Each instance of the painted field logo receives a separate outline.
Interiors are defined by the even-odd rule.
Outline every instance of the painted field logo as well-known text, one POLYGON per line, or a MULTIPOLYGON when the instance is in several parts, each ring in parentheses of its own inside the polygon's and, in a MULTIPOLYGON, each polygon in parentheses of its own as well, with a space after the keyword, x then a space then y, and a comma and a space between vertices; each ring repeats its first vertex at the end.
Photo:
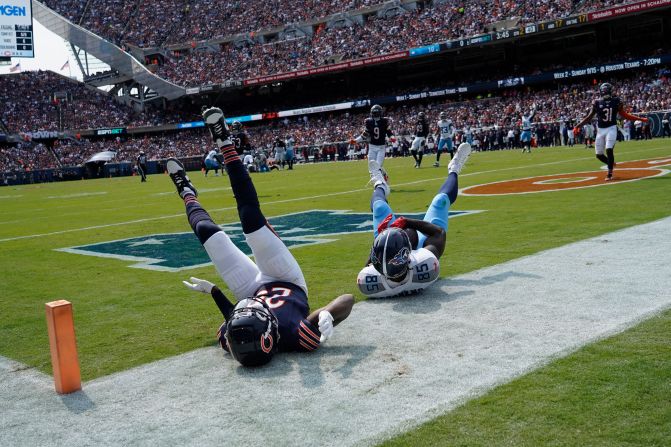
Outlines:
MULTIPOLYGON (((173 272, 208 265, 210 261, 204 249, 191 231, 181 233, 154 234, 141 237, 112 241, 88 245, 56 249, 64 252, 136 262, 130 267, 173 272)), ((336 240, 335 236, 357 233, 372 233, 372 221, 370 213, 349 213, 342 211, 313 210, 304 212, 274 217, 269 219, 273 227, 289 248, 332 242, 336 240)), ((246 243, 240 223, 220 225, 235 245, 248 255, 252 254, 246 243)), ((476 213, 480 211, 450 211, 450 218, 476 213)), ((423 218, 424 213, 407 213, 402 215, 419 219, 423 218)))

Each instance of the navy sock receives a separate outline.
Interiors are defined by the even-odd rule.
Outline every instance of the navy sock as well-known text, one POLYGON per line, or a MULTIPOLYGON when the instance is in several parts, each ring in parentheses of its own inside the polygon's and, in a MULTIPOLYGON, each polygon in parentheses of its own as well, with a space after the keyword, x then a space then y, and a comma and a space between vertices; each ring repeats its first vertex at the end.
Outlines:
POLYGON ((245 234, 251 234, 266 225, 266 220, 261 211, 256 190, 247 169, 243 164, 233 145, 232 146, 222 148, 222 153, 224 157, 226 168, 236 201, 240 220, 245 234))
POLYGON ((603 154, 598 154, 597 153, 596 158, 605 164, 608 164, 608 158, 603 154))
POLYGON ((613 171, 615 161, 614 158, 614 149, 606 149, 607 159, 608 171, 611 172, 613 171))
POLYGON ((193 194, 187 194, 184 198, 187 216, 189 223, 202 245, 213 235, 221 230, 214 222, 208 213, 204 210, 193 194))

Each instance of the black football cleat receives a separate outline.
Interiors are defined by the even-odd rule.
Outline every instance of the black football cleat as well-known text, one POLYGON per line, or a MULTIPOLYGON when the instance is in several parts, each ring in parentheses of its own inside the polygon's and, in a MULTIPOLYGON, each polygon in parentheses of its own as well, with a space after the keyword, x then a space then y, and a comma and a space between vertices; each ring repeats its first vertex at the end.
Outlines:
POLYGON ((223 113, 221 109, 214 107, 203 110, 202 115, 205 123, 211 134, 213 140, 219 148, 232 145, 233 144, 230 138, 231 134, 227 124, 223 113))
POLYGON ((191 194, 197 197, 198 195, 197 191, 186 174, 183 166, 180 161, 174 158, 168 158, 166 165, 166 169, 170 177, 177 189, 178 193, 182 199, 187 195, 191 194))

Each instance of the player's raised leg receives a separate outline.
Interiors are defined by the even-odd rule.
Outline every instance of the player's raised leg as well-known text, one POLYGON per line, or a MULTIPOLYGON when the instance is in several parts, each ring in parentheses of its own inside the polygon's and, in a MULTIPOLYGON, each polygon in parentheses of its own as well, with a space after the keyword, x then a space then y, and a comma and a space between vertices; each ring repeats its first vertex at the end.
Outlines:
POLYGON ((259 270, 249 257, 237 248, 226 233, 222 231, 220 227, 216 225, 208 213, 202 207, 197 199, 197 191, 186 174, 183 166, 177 159, 171 158, 167 161, 166 168, 168 173, 185 205, 188 220, 194 232, 205 249, 220 275, 235 296, 239 300, 252 295, 258 287, 256 280, 259 270))
POLYGON ((378 173, 374 179, 374 188, 370 204, 373 215, 373 229, 374 237, 376 237, 378 233, 378 227, 386 218, 393 219, 393 213, 387 201, 390 190, 388 185, 381 173, 378 173))
POLYGON ((213 140, 220 148, 236 201, 241 224, 247 241, 254 255, 260 273, 259 282, 284 281, 295 284, 307 291, 306 283, 302 272, 294 257, 268 223, 261 210, 256 190, 250 176, 230 138, 230 133, 222 111, 217 108, 209 108, 203 112, 203 118, 212 135, 213 140))
MULTIPOLYGON (((450 162, 448 166, 448 176, 431 203, 423 220, 429 222, 442 228, 447 232, 448 228, 448 222, 449 210, 452 204, 456 201, 458 194, 458 176, 470 155, 472 150, 470 144, 466 143, 462 143, 458 148, 454 157, 450 162)), ((423 247, 427 236, 419 232, 418 237, 418 247, 423 247)))

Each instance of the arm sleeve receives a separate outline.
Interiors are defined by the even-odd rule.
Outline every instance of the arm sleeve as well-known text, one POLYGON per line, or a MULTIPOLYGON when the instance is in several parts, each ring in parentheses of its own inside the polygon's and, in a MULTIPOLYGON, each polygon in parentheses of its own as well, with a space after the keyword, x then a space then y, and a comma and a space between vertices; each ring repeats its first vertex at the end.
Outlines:
POLYGON ((219 288, 215 286, 212 290, 211 294, 217 306, 225 319, 228 320, 234 308, 234 306, 223 293, 219 288))
POLYGON ((306 319, 304 319, 299 322, 296 351, 313 351, 320 347, 320 340, 321 334, 318 328, 316 327, 306 319))

